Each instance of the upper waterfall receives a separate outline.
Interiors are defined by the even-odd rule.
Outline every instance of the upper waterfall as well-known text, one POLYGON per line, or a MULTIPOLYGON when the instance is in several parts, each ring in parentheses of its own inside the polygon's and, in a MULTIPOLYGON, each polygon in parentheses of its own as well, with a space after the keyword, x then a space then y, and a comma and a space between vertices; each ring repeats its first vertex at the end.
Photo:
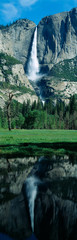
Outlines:
POLYGON ((37 52, 37 26, 34 33, 34 36, 32 46, 30 57, 28 65, 27 74, 28 79, 33 81, 37 81, 38 80, 40 76, 39 71, 40 73, 39 61, 38 63, 37 52))

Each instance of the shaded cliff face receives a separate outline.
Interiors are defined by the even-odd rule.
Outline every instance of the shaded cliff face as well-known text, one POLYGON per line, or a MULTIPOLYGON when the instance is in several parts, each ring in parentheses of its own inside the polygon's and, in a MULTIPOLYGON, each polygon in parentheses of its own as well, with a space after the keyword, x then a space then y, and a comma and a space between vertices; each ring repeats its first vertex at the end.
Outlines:
POLYGON ((13 56, 19 60, 25 65, 28 59, 33 35, 35 28, 36 25, 32 21, 25 19, 21 20, 19 20, 14 23, 8 27, 4 27, 0 29, 0 52, 3 52, 8 54, 9 55, 13 56))
POLYGON ((65 59, 69 59, 74 58, 77 54, 77 8, 73 8, 70 12, 65 12, 57 14, 43 18, 38 25, 38 56, 40 64, 43 69, 47 70, 47 66, 49 70, 50 69, 51 69, 53 65, 65 59))

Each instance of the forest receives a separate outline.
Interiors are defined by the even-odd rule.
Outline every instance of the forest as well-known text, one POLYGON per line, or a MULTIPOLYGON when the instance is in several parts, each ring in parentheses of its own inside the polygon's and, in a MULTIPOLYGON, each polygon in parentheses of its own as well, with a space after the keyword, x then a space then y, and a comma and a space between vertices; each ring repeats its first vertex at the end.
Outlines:
MULTIPOLYGON (((29 99, 26 104, 25 102, 22 104, 21 104, 16 101, 12 99, 10 106, 10 109, 11 129, 77 129, 77 100, 76 95, 74 95, 70 97, 69 103, 67 106, 64 101, 58 100, 56 101, 56 105, 50 97, 49 101, 44 103, 44 104, 38 100, 37 104, 36 101, 31 105, 29 99)), ((2 110, 0 107, 0 128, 8 129, 7 107, 7 102, 5 106, 2 110)))

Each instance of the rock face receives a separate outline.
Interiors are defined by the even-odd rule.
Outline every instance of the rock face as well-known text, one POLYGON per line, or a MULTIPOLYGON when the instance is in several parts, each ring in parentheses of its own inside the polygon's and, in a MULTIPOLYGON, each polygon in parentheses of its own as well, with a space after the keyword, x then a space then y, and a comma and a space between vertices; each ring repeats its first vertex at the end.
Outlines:
MULTIPOLYGON (((70 12, 65 12, 45 17, 39 23, 37 27, 37 53, 40 66, 40 71, 45 73, 47 75, 42 77, 37 87, 37 82, 34 87, 36 94, 40 96, 45 100, 50 97, 58 98, 58 96, 63 100, 68 101, 69 97, 74 94, 77 93, 77 74, 76 70, 77 64, 75 64, 76 60, 77 52, 77 8, 73 8, 70 12), (68 60, 67 71, 66 71, 66 66, 62 76, 62 72, 61 68, 60 63, 65 65, 64 60, 68 60), (58 65, 56 74, 54 68, 52 72, 51 69, 58 65), (64 72, 68 72, 68 74, 64 77, 64 72), (72 80, 71 79, 70 68, 72 73, 72 80), (71 65, 71 69, 70 66, 70 60, 72 60, 71 65), (74 73, 74 79, 73 77, 74 73), (69 74, 69 79, 68 77, 69 74), (76 92, 75 91, 76 88, 76 92)), ((19 80, 22 83, 26 82, 26 86, 28 86, 32 89, 31 85, 28 81, 27 77, 25 77, 25 71, 27 74, 27 69, 31 50, 34 33, 36 25, 32 21, 25 19, 19 20, 7 27, 0 26, 0 53, 7 54, 14 57, 20 61, 24 66, 17 66, 12 68, 12 72, 13 76, 9 76, 10 78, 10 82, 16 86, 19 84, 19 80), (17 75, 20 77, 17 81, 17 75)), ((37 98, 35 94, 23 95, 19 93, 20 97, 16 100, 22 102, 27 99, 31 99, 32 103, 35 99, 37 102, 37 98)), ((3 73, 0 69, 0 81, 5 82, 3 73)), ((3 96, 0 93, 0 103, 4 106, 3 96)), ((4 65, 4 71, 8 72, 8 68, 4 65)))
POLYGON ((35 28, 36 25, 31 21, 26 19, 22 19, 24 20, 19 20, 7 27, 0 27, 0 83, 1 87, 0 96, 0 107, 2 107, 3 108, 7 99, 8 87, 8 83, 10 84, 9 89, 9 91, 12 91, 14 95, 13 99, 14 99, 21 103, 26 102, 30 99, 30 101, 32 104, 35 100, 37 103, 38 99, 38 98, 26 75, 24 69, 26 67, 30 52, 33 36, 35 28), (3 86, 2 88, 2 83, 4 83, 5 87, 3 86), (15 63, 14 60, 12 57, 16 58, 15 59, 15 63), (20 60, 19 61, 18 63, 16 59, 20 60), (13 89, 13 85, 14 86, 14 92, 13 89), (15 89, 16 86, 17 89, 15 89), (20 88, 21 86, 21 90, 20 88), (23 88, 24 86, 24 90, 23 88))
POLYGON ((31 46, 33 35, 35 28, 36 25, 32 21, 25 19, 21 20, 19 20, 14 23, 8 27, 4 27, 3 29, 0 29, 0 52, 7 53, 9 55, 13 56, 17 59, 19 60, 25 65, 28 59, 31 46))
POLYGON ((67 103, 68 103, 70 96, 74 94, 77 94, 77 70, 76 72, 77 66, 77 8, 73 8, 70 12, 65 12, 53 15, 53 16, 46 17, 42 19, 38 25, 38 56, 41 70, 46 73, 46 76, 45 76, 39 81, 38 86, 40 90, 40 94, 44 101, 50 97, 54 99, 61 99, 67 103))
MULTIPOLYGON (((50 70, 52 66, 60 61, 62 61, 65 59, 69 59, 74 58, 77 54, 77 8, 73 8, 70 12, 65 12, 49 16, 46 17, 41 20, 37 27, 38 31, 38 37, 37 41, 38 55, 39 62, 41 65, 41 67, 47 66, 50 70)), ((0 28, 0 52, 3 52, 8 54, 9 55, 13 56, 22 62, 25 67, 26 67, 27 62, 29 59, 33 36, 36 25, 31 21, 27 19, 23 19, 17 21, 11 25, 7 27, 0 28)))
POLYGON ((7 99, 8 99, 8 92, 12 91, 14 95, 13 99, 17 100, 18 102, 23 103, 25 101, 26 103, 29 98, 31 103, 32 103, 35 99, 37 103, 38 97, 37 98, 36 94, 25 73, 24 68, 20 61, 19 62, 16 58, 12 57, 11 56, 6 54, 0 53, 0 107, 2 107, 3 108, 7 99))
POLYGON ((42 19, 38 25, 38 56, 41 67, 47 69, 51 69, 53 65, 65 59, 69 59, 74 58, 77 54, 77 8, 73 8, 70 12, 65 12, 46 17, 42 19))

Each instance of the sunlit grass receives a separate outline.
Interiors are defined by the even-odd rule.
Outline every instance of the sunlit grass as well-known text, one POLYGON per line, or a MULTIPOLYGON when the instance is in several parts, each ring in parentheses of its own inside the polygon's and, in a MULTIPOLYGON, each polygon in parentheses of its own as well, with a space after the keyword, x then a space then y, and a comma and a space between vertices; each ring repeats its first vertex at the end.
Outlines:
POLYGON ((1 129, 0 132, 0 145, 17 145, 27 143, 52 143, 71 142, 76 143, 77 141, 77 131, 75 130, 38 130, 40 129, 34 130, 36 129, 32 130, 14 130, 10 131, 1 129))

